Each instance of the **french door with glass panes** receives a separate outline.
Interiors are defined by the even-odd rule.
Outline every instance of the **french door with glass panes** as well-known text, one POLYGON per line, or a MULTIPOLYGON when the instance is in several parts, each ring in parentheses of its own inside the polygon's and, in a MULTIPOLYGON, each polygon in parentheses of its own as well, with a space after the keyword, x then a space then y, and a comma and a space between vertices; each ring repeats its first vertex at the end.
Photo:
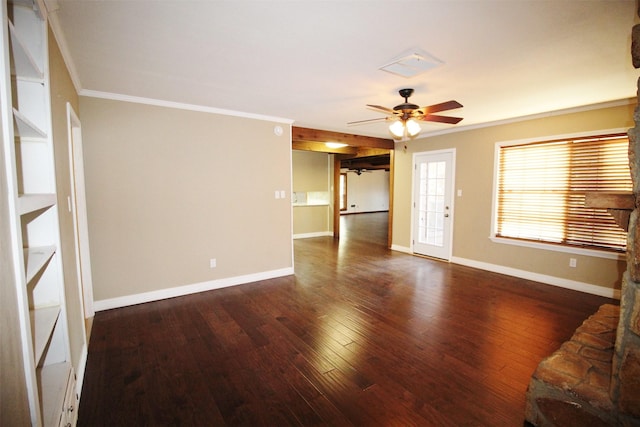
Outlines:
POLYGON ((414 178, 413 182, 414 194, 413 219, 413 253, 447 260, 451 258, 452 223, 453 217, 452 195, 454 187, 454 180, 455 150, 448 150, 420 153, 414 154, 414 178))

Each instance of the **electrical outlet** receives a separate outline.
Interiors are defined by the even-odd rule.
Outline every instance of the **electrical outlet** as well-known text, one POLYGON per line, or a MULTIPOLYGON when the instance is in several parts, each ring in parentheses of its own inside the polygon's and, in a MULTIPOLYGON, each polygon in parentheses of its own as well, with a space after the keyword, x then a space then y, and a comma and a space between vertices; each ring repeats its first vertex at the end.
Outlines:
POLYGON ((213 259, 210 259, 210 268, 216 268, 217 264, 217 262, 215 258, 211 258, 213 259))
POLYGON ((577 259, 575 258, 570 258, 569 262, 569 266, 572 268, 578 267, 577 266, 577 259))

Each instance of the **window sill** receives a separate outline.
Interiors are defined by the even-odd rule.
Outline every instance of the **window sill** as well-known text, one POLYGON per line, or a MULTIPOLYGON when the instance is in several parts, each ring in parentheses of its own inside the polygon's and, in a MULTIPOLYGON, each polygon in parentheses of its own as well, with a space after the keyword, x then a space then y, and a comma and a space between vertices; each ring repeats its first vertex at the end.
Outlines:
POLYGON ((505 244, 524 247, 539 249, 550 251, 567 253, 609 259, 625 261, 626 257, 626 253, 617 253, 592 249, 587 249, 536 242, 490 236, 490 240, 495 243, 501 244, 505 244))

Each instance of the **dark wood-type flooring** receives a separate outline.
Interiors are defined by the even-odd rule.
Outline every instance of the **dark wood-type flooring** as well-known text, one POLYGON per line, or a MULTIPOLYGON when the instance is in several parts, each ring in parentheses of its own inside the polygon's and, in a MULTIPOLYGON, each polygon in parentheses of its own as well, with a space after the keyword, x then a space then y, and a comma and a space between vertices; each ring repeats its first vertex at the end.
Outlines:
POLYGON ((569 338, 577 327, 602 304, 612 300, 528 281, 391 251, 386 248, 387 214, 379 213, 344 217, 341 241, 326 237, 295 240, 295 276, 286 277, 97 313, 94 320, 79 414, 79 426, 232 426, 347 425, 370 426, 522 426, 527 383, 537 364, 569 338))

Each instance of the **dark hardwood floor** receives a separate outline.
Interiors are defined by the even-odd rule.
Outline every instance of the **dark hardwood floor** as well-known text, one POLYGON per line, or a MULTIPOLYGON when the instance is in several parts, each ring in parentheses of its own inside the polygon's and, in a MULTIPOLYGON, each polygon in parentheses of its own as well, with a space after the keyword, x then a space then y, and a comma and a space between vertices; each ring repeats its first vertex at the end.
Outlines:
POLYGON ((589 315, 611 300, 515 278, 390 251, 386 247, 387 213, 343 217, 342 239, 316 238, 295 241, 295 276, 276 279, 97 313, 94 322, 79 412, 79 426, 230 426, 347 425, 370 426, 523 426, 526 384, 539 361, 559 347, 589 315))

